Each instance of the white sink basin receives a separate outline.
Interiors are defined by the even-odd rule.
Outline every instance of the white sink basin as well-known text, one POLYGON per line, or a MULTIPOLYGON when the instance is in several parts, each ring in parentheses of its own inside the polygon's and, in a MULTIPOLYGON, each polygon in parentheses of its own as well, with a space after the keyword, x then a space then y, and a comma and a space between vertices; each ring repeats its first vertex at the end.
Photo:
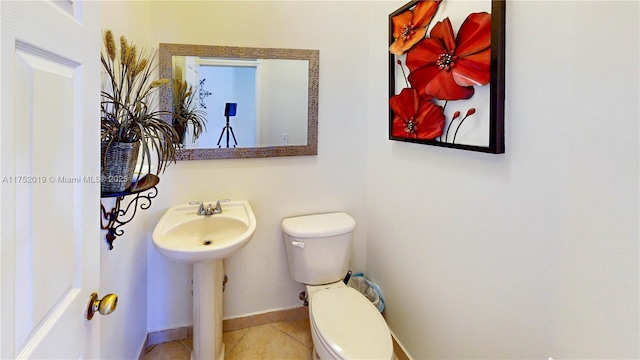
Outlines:
MULTIPOLYGON (((161 254, 175 261, 194 263, 227 258, 251 240, 256 228, 256 220, 251 207, 247 201, 232 201, 221 203, 222 213, 213 215, 197 215, 198 206, 186 204, 173 206, 167 210, 154 229, 152 237, 154 245, 161 254)), ((210 203, 215 205, 215 201, 204 202, 205 206, 210 203)))

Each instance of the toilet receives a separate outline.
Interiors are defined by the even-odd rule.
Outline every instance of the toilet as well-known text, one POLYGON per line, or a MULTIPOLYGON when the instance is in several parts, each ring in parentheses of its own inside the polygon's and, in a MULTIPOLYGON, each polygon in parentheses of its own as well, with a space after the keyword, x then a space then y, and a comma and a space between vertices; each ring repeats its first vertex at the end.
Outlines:
POLYGON ((291 278, 306 285, 306 296, 309 303, 309 317, 314 349, 314 358, 324 360, 393 359, 393 346, 390 332, 384 319, 378 310, 366 297, 356 290, 345 285, 344 278, 348 271, 349 261, 355 220, 343 211, 334 213, 318 214, 286 218, 282 222, 289 272, 291 278))

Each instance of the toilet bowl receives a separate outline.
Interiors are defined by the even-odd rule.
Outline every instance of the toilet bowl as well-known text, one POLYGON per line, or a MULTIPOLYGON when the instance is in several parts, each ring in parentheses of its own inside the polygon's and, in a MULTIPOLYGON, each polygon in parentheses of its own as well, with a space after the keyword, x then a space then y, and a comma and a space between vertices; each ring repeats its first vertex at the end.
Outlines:
POLYGON ((340 282, 323 286, 307 286, 307 293, 309 297, 309 309, 310 323, 314 345, 314 351, 320 359, 393 359, 393 351, 390 332, 384 319, 375 306, 364 296, 356 290, 340 282))
POLYGON ((284 219, 282 223, 290 276, 295 280, 306 285, 306 293, 309 304, 309 317, 314 349, 314 358, 322 360, 393 359, 393 349, 391 337, 387 324, 377 308, 363 295, 356 290, 346 286, 342 280, 348 270, 348 264, 355 221, 345 212, 309 215, 284 219))

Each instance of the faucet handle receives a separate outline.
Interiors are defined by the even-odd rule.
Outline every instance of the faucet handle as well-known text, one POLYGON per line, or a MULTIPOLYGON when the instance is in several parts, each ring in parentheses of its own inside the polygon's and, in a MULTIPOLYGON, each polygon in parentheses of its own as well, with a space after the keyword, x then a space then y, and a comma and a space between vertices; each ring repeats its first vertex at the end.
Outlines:
POLYGON ((215 213, 217 213, 217 214, 222 212, 221 206, 220 204, 224 202, 230 202, 230 199, 221 199, 216 202, 215 213))
POLYGON ((198 215, 202 215, 204 211, 203 201, 193 201, 188 203, 191 205, 199 205, 198 211, 198 215))

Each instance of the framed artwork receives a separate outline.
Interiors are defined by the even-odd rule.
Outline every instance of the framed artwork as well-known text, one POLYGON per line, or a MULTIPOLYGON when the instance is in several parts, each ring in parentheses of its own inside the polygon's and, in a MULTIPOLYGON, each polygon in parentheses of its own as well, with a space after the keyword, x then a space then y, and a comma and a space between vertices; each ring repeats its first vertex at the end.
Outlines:
POLYGON ((408 142, 496 154, 504 153, 504 89, 505 4, 505 0, 467 1, 427 0, 410 2, 389 15, 389 139, 408 142))

